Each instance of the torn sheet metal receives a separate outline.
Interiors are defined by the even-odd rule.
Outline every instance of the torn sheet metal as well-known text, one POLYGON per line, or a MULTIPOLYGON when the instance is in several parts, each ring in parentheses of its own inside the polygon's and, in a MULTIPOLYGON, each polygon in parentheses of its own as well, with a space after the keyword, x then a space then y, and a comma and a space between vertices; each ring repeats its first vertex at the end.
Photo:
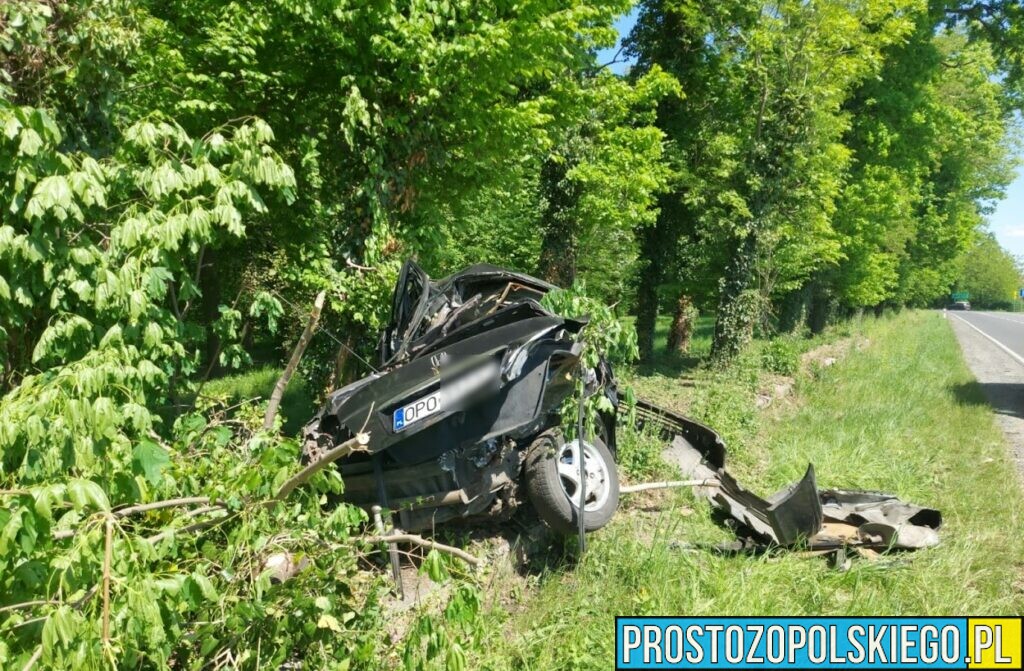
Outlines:
POLYGON ((813 550, 831 550, 849 546, 876 549, 919 549, 937 545, 941 515, 939 511, 906 503, 889 494, 817 488, 814 467, 810 464, 802 479, 765 499, 742 487, 725 468, 725 446, 719 435, 710 428, 683 416, 641 400, 636 406, 636 421, 639 426, 654 428, 670 443, 662 456, 681 468, 684 477, 715 480, 716 484, 699 488, 695 491, 740 524, 740 530, 752 543, 743 543, 747 549, 771 546, 799 546, 813 550))

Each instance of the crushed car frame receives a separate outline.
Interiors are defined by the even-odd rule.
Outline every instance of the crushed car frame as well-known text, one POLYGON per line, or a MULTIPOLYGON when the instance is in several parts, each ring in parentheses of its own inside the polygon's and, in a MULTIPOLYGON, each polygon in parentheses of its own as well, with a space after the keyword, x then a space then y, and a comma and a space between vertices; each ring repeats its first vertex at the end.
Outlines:
MULTIPOLYGON (((560 406, 573 393, 580 361, 580 347, 576 337, 587 322, 558 316, 541 305, 542 297, 556 287, 533 277, 487 265, 476 265, 441 280, 433 281, 411 260, 403 266, 393 295, 391 321, 379 341, 380 370, 332 393, 304 431, 304 457, 311 461, 363 430, 370 434, 366 449, 338 461, 345 484, 345 500, 363 506, 375 504, 398 513, 398 525, 407 530, 424 529, 455 518, 502 515, 512 511, 525 496, 551 528, 566 533, 575 531, 581 483, 579 441, 565 441, 560 430, 560 406)), ((586 530, 598 529, 609 521, 618 505, 619 487, 615 456, 615 412, 600 416, 594 436, 582 442, 586 530)), ((593 385, 616 407, 618 401, 612 368, 604 363, 589 375, 593 385)))

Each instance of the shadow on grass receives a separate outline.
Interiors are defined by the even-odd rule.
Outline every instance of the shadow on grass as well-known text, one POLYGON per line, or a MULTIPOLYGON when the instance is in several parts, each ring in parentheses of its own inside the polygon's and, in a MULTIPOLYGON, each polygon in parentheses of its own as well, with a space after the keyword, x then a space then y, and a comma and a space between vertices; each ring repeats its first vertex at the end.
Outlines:
POLYGON ((662 350, 656 352, 651 361, 638 364, 637 373, 644 376, 657 375, 674 378, 683 376, 692 371, 704 360, 705 356, 692 354, 687 355, 672 353, 662 350))
POLYGON ((670 318, 659 318, 655 332, 655 344, 652 360, 648 362, 642 362, 637 365, 637 372, 641 375, 658 375, 675 378, 684 376, 699 366, 709 356, 714 329, 714 321, 712 317, 705 316, 698 319, 691 336, 691 344, 688 352, 682 353, 668 350, 666 343, 670 318))
POLYGON ((988 405, 998 414, 1020 418, 1024 418, 1024 383, 987 383, 971 382, 951 386, 951 392, 958 403, 965 405, 988 405))

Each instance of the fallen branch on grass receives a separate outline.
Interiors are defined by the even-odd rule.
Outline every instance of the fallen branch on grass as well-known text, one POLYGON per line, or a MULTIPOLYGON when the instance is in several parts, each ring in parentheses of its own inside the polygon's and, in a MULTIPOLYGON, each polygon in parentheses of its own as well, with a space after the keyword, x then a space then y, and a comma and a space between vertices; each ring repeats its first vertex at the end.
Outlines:
POLYGON ((714 479, 701 479, 699 480, 667 481, 644 483, 620 488, 620 494, 628 494, 652 490, 675 488, 705 486, 712 486, 718 484, 718 481, 714 479))
POLYGON ((353 539, 371 544, 390 543, 407 543, 452 555, 475 567, 482 565, 481 560, 473 555, 459 548, 435 542, 414 534, 393 534, 389 535, 364 536, 353 539))
MULTIPOLYGON (((353 438, 331 449, 320 459, 302 469, 282 486, 275 497, 264 504, 269 506, 284 500, 297 488, 306 482, 315 474, 335 461, 368 444, 370 436, 366 433, 361 432, 353 438)), ((184 497, 130 506, 110 513, 115 518, 120 519, 133 514, 168 508, 191 506, 201 506, 185 514, 189 518, 220 510, 226 510, 226 506, 213 502, 207 497, 184 497)), ((151 543, 155 543, 174 533, 187 533, 198 530, 226 521, 227 516, 213 520, 209 520, 177 529, 167 529, 145 539, 151 543)), ((78 533, 79 529, 68 529, 53 532, 53 540, 60 540, 73 537, 78 533)))
MULTIPOLYGON (((114 518, 120 519, 133 514, 162 509, 195 505, 202 505, 201 511, 207 512, 224 508, 222 504, 211 503, 209 497, 184 497, 131 506, 117 510, 111 513, 114 518)), ((60 540, 72 537, 77 533, 78 529, 57 530, 53 534, 53 540, 60 540)), ((198 513, 191 511, 190 516, 198 513)))

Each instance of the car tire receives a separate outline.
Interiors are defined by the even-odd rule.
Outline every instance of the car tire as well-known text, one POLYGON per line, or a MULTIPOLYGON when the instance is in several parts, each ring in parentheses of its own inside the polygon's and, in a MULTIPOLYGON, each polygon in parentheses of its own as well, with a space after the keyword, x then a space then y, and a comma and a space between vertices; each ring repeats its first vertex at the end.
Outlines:
MULTIPOLYGON (((542 520, 554 531, 568 535, 578 531, 578 490, 575 485, 579 478, 571 470, 578 469, 576 441, 566 442, 560 431, 548 431, 538 436, 530 446, 524 468, 525 485, 528 497, 542 520)), ((617 509, 619 497, 619 481, 614 458, 602 438, 596 436, 583 444, 588 465, 593 464, 588 470, 588 478, 594 490, 585 508, 584 523, 586 531, 594 531, 603 527, 609 522, 617 509)))

